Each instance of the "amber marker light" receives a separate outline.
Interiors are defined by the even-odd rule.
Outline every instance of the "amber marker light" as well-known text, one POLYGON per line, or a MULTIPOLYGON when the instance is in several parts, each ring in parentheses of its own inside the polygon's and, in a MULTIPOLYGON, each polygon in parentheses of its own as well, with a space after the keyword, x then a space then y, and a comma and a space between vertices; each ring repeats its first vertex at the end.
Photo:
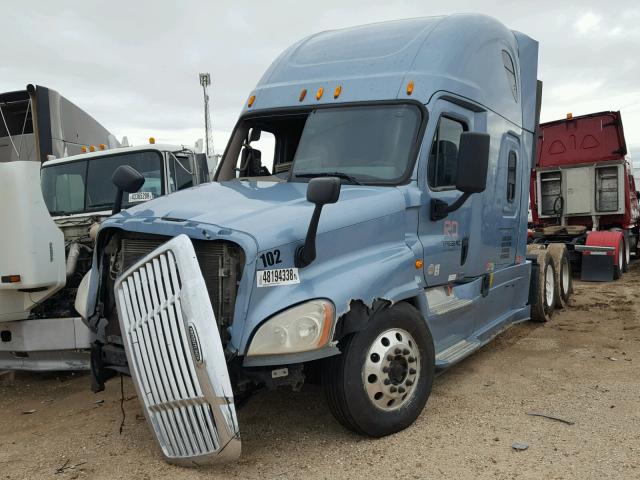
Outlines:
POLYGON ((299 101, 302 102, 305 98, 307 93, 307 89, 302 89, 299 96, 299 101))
POLYGON ((149 140, 149 144, 153 144, 152 145, 156 143, 156 141, 154 137, 150 137, 149 140))
POLYGON ((1 283, 20 283, 21 281, 21 276, 19 275, 10 275, 6 276, 2 276, 1 279, 1 283))
POLYGON ((89 147, 89 151, 91 152, 95 152, 96 148, 94 145, 92 145, 89 147))
POLYGON ((566 118, 570 120, 571 119, 573 118, 573 114, 570 112, 566 114, 566 118))
POLYGON ((340 85, 339 85, 335 88, 334 93, 334 99, 337 99, 340 95, 342 90, 342 86, 340 85))
POLYGON ((99 143, 99 148, 100 150, 104 150, 106 149, 106 145, 102 143, 100 145, 99 143))
POLYGON ((82 146, 81 148, 81 152, 83 153, 87 153, 88 150, 86 146, 82 146))
POLYGON ((415 261, 415 268, 418 269, 422 269, 424 265, 424 264, 423 260, 419 259, 415 261))
POLYGON ((248 103, 248 107, 252 107, 254 103, 256 98, 255 95, 251 95, 249 98, 248 103))
POLYGON ((323 307, 324 311, 324 320, 321 335, 316 346, 321 347, 327 344, 330 340, 331 331, 333 326, 334 312, 333 306, 329 302, 325 302, 323 307))
POLYGON ((319 100, 320 100, 323 95, 324 91, 324 89, 323 87, 319 87, 316 94, 316 99, 319 100))
POLYGON ((406 91, 407 95, 412 95, 412 94, 414 90, 414 81, 412 80, 407 84, 407 88, 406 91))

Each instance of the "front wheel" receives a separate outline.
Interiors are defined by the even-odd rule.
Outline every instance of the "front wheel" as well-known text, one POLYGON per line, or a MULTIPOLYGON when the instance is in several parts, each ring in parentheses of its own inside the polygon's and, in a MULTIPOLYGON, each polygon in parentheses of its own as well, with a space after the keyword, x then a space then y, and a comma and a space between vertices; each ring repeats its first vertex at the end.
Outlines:
POLYGON ((374 437, 382 437, 404 429, 413 423, 422 411, 430 394, 435 370, 435 358, 433 340, 424 320, 418 311, 409 304, 402 302, 374 314, 369 320, 365 329, 355 333, 342 340, 339 345, 342 354, 326 360, 323 366, 323 382, 327 399, 331 412, 344 427, 357 433, 374 437))

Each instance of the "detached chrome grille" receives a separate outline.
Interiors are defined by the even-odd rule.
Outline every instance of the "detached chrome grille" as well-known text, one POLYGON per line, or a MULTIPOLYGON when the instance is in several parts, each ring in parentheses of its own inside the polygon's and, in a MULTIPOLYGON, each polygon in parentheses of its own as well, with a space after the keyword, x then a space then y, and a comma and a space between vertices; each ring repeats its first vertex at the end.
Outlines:
POLYGON ((212 455, 217 456, 232 441, 239 443, 239 436, 232 393, 221 341, 217 331, 214 314, 192 244, 188 237, 181 235, 163 245, 135 264, 120 277, 115 285, 118 313, 130 367, 146 414, 165 456, 170 460, 189 459, 189 463, 210 461, 212 455))

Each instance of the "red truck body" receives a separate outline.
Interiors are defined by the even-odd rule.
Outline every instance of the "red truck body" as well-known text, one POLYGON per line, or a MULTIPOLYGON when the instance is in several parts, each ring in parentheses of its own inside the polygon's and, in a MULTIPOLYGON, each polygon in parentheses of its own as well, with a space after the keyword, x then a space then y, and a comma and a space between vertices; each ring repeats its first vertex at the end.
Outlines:
POLYGON ((627 150, 620 112, 607 111, 553 121, 541 124, 538 138, 536 164, 532 171, 530 190, 532 217, 534 227, 543 227, 553 225, 578 225, 597 230, 616 228, 627 230, 638 229, 640 214, 631 163, 626 158, 627 150))

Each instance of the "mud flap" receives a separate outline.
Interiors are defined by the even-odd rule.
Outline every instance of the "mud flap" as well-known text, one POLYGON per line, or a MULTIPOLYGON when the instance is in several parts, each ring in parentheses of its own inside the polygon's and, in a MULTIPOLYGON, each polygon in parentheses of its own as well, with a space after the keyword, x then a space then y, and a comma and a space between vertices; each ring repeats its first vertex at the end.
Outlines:
POLYGON ((167 242, 133 265, 116 281, 115 288, 118 314, 130 370, 145 414, 163 454, 169 462, 187 466, 217 463, 237 459, 242 448, 232 389, 220 335, 205 283, 190 238, 183 234, 167 242))
POLYGON ((607 282, 614 280, 615 260, 615 248, 607 246, 596 246, 576 245, 574 248, 582 254, 581 270, 581 281, 607 282))

